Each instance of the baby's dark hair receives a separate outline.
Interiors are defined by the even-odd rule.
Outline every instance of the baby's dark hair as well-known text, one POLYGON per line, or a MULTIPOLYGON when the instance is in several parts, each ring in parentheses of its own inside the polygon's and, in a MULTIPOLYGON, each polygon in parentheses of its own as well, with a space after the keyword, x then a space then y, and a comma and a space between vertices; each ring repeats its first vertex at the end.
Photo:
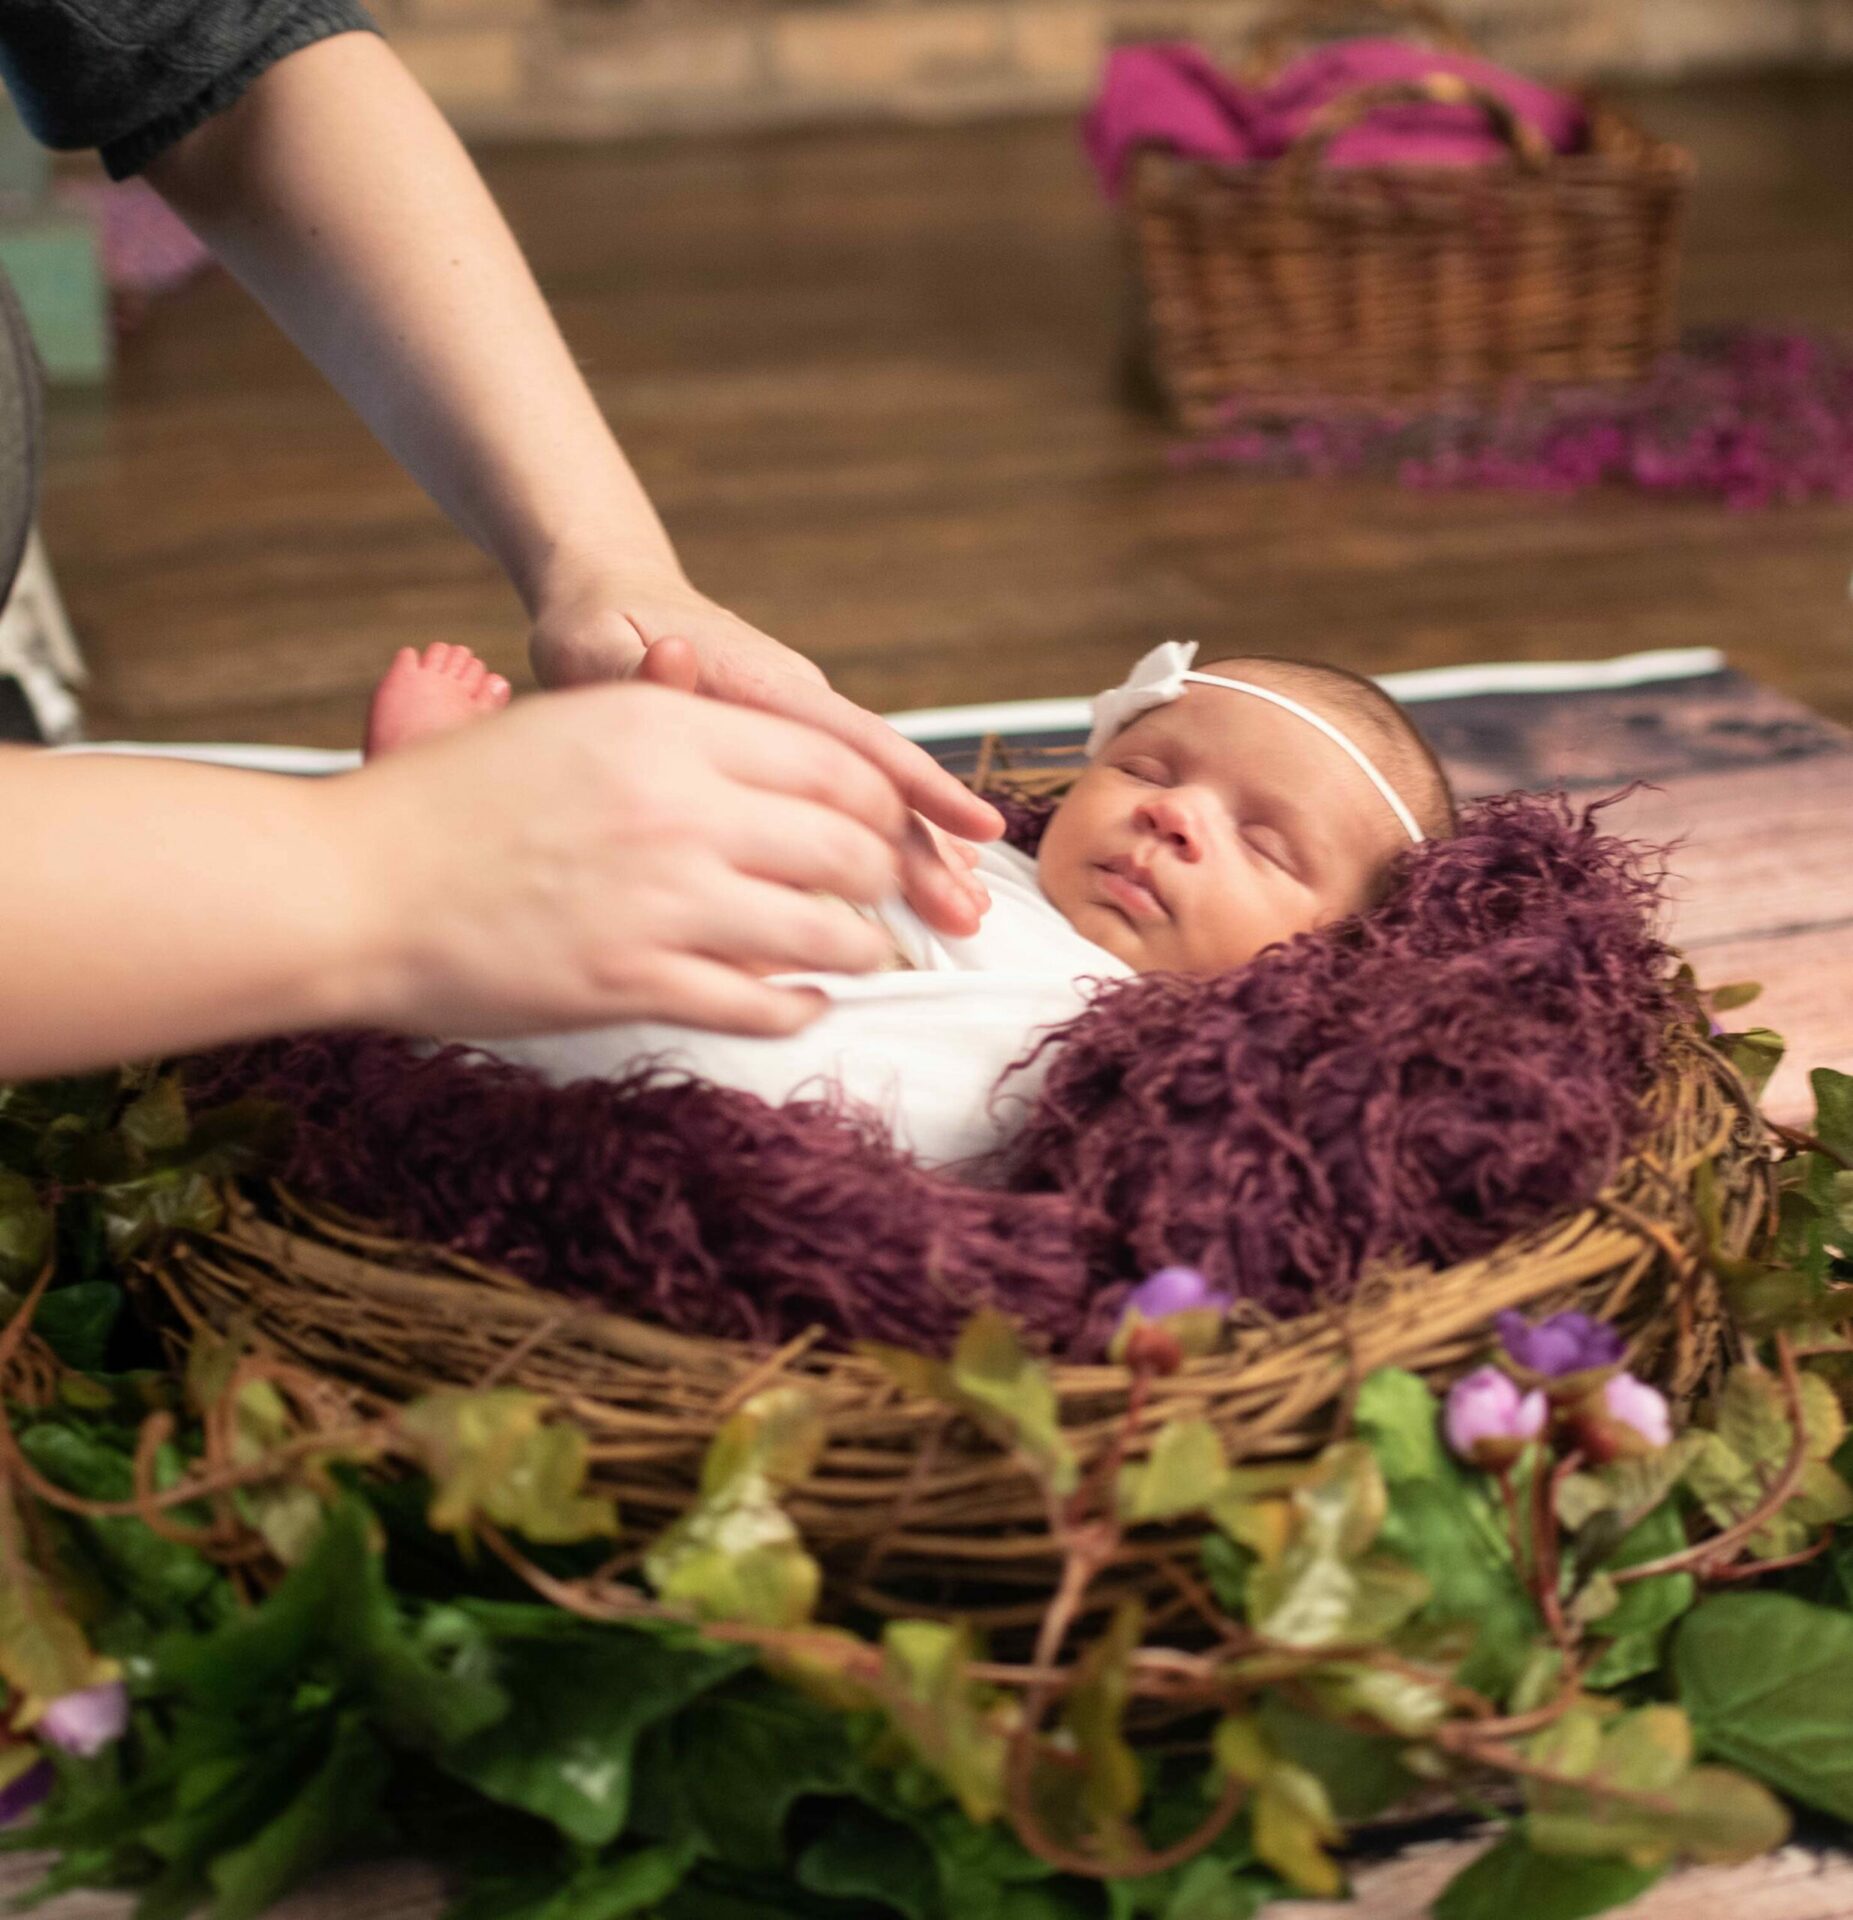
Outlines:
POLYGON ((1246 654, 1220 657, 1199 670, 1247 680, 1300 700, 1342 729, 1362 749, 1397 792, 1429 841, 1451 839, 1458 829, 1458 809, 1448 778, 1439 760, 1404 709, 1374 681, 1350 670, 1321 662, 1266 655, 1246 654))

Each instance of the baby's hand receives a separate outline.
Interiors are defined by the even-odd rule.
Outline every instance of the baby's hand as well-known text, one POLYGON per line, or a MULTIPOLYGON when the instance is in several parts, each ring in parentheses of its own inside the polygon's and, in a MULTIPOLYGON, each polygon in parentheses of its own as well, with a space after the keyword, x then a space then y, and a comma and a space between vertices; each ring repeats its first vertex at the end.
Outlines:
POLYGON ((914 813, 908 826, 909 844, 903 851, 902 873, 903 893, 907 904, 932 924, 942 925, 949 920, 963 921, 956 934, 968 936, 975 931, 991 903, 989 892, 976 869, 979 848, 914 813), (937 905, 939 912, 929 912, 929 905, 937 905))

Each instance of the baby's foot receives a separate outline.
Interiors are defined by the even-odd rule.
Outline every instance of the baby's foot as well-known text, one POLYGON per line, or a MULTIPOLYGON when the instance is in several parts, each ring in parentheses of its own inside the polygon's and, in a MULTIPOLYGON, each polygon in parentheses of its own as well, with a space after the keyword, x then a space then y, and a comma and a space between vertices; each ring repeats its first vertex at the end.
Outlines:
POLYGON ((401 649, 375 691, 370 708, 365 744, 367 759, 452 730, 506 705, 512 691, 506 679, 493 673, 465 646, 434 643, 421 656, 411 647, 401 649))

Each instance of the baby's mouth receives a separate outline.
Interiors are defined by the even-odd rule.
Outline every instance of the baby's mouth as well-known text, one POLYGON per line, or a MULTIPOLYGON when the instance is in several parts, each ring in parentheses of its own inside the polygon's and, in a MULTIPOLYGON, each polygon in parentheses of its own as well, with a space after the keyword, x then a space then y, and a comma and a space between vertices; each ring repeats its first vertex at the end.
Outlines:
POLYGON ((1121 857, 1097 864, 1102 877, 1102 887, 1110 903, 1133 923, 1151 923, 1169 919, 1168 910, 1148 875, 1127 857, 1121 857))

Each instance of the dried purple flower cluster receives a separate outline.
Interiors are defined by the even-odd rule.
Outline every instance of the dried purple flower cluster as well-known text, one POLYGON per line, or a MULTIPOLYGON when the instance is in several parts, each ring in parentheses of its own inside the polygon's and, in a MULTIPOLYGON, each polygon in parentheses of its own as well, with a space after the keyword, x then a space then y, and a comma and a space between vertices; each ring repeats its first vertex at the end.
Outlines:
POLYGON ((1226 465, 1267 474, 1332 476, 1387 471, 1408 488, 1484 488, 1571 494, 1608 483, 1721 499, 1737 509, 1853 496, 1853 352, 1842 342, 1804 334, 1735 330, 1695 338, 1662 358, 1644 381, 1625 387, 1519 387, 1488 401, 1464 399, 1421 410, 1373 411, 1342 402, 1294 407, 1237 403, 1217 432, 1176 450, 1180 465, 1226 465))
POLYGON ((1451 1450, 1465 1462, 1496 1472, 1509 1472, 1530 1444, 1545 1438, 1597 1465, 1665 1448, 1672 1439, 1671 1408, 1661 1391, 1622 1368, 1627 1343, 1619 1330, 1574 1311, 1559 1312, 1534 1326, 1513 1310, 1495 1317, 1500 1351, 1495 1360, 1456 1381, 1447 1395, 1441 1424, 1451 1450))
MULTIPOLYGON (((1562 803, 1514 795, 1474 809, 1457 838, 1410 853, 1391 896, 1368 915, 1301 938, 1221 977, 1147 975, 1114 985, 1060 1034, 1043 1095, 990 1186, 922 1169, 890 1145, 873 1119, 805 1100, 773 1109, 749 1096, 649 1073, 558 1088, 453 1047, 428 1055, 384 1035, 325 1035, 235 1050, 196 1067, 202 1097, 248 1090, 284 1100, 298 1120, 290 1181, 408 1239, 441 1242, 543 1284, 695 1333, 777 1339, 818 1321, 837 1334, 940 1350, 978 1304, 1000 1304, 1046 1349, 1101 1353, 1132 1287, 1159 1268, 1188 1264, 1215 1290, 1277 1310, 1343 1294, 1375 1259, 1461 1259, 1594 1194, 1634 1139, 1671 1012, 1665 953, 1651 928, 1656 884, 1638 853, 1562 803)), ((1036 809, 1018 809, 1011 825, 1020 845, 1036 837, 1036 809)))

